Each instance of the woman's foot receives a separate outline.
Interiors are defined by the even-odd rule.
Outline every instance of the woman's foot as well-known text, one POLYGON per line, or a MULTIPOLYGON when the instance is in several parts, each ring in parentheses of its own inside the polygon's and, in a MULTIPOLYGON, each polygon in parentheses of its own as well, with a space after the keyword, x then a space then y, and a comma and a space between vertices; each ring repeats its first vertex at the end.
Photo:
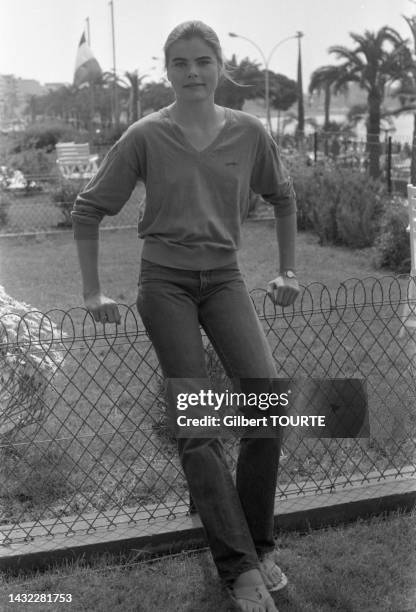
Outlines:
POLYGON ((263 581, 261 574, 258 570, 254 569, 243 573, 235 580, 232 586, 228 590, 230 596, 234 604, 236 612, 278 612, 276 607, 263 581))
POLYGON ((288 579, 277 564, 277 553, 274 549, 272 552, 266 553, 261 557, 260 564, 260 572, 268 591, 273 592, 284 588, 288 584, 288 579))

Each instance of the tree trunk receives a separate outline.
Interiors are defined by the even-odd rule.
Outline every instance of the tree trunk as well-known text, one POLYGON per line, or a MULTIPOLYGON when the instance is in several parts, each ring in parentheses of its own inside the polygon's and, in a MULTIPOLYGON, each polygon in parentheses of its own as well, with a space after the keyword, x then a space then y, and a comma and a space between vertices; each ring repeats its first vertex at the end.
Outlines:
POLYGON ((132 123, 137 122, 138 118, 138 84, 138 80, 135 74, 135 78, 133 78, 131 82, 132 94, 132 100, 131 117, 132 123))
POLYGON ((324 100, 324 129, 326 132, 329 130, 330 118, 330 114, 331 92, 331 87, 329 83, 325 83, 324 100))
POLYGON ((327 158, 329 154, 329 146, 328 141, 329 137, 330 117, 331 90, 331 85, 328 83, 325 84, 324 99, 324 153, 327 158))
POLYGON ((380 174, 380 125, 381 103, 381 98, 378 92, 370 92, 368 96, 368 103, 369 115, 367 129, 367 149, 369 156, 369 173, 372 178, 379 178, 380 174))

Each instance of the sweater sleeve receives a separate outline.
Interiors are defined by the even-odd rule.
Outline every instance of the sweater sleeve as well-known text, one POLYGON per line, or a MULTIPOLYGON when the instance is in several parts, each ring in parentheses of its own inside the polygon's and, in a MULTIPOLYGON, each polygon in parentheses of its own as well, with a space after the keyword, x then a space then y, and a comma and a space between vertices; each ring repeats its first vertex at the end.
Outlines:
POLYGON ((278 148, 275 142, 262 126, 260 126, 256 152, 256 156, 251 176, 250 187, 256 193, 261 195, 263 199, 275 207, 275 217, 281 217, 286 216, 296 212, 296 198, 291 177, 282 163, 278 148))
POLYGON ((144 164, 140 159, 140 149, 137 140, 134 136, 134 132, 128 130, 121 138, 109 151, 105 157, 98 171, 82 191, 78 194, 71 213, 74 231, 74 238, 79 239, 98 239, 98 230, 99 224, 105 215, 116 215, 128 200, 139 179, 143 180, 143 169, 144 164))

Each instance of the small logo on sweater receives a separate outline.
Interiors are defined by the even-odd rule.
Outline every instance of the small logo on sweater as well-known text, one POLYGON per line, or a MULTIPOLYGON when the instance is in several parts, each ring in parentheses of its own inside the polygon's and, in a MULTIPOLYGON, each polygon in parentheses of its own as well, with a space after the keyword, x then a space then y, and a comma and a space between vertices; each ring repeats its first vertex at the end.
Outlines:
POLYGON ((225 165, 228 166, 235 166, 239 164, 235 161, 228 161, 230 162, 226 162, 225 165))

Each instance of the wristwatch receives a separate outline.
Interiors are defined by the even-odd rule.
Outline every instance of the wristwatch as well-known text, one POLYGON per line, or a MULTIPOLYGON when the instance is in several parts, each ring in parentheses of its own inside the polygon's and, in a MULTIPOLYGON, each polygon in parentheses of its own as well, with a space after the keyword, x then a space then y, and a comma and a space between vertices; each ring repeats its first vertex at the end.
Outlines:
POLYGON ((292 279, 296 278, 296 274, 293 270, 289 269, 287 270, 285 270, 280 273, 281 275, 287 278, 292 279))

